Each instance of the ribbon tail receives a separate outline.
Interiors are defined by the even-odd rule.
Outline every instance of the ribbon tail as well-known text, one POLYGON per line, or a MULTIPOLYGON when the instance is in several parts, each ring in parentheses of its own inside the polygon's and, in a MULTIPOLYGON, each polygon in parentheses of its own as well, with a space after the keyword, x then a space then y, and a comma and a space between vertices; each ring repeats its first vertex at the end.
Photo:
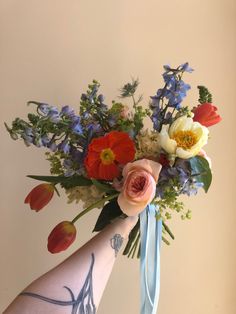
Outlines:
POLYGON ((148 205, 146 209, 140 214, 140 224, 141 246, 140 264, 141 278, 141 314, 156 314, 158 304, 160 289, 160 246, 162 234, 162 221, 156 219, 156 207, 153 205, 148 205))

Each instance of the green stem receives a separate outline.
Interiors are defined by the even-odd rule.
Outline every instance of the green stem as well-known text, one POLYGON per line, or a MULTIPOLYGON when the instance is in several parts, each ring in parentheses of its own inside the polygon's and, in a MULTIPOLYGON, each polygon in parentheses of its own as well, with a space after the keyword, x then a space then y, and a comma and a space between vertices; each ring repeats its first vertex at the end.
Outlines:
POLYGON ((128 257, 130 257, 132 253, 132 258, 133 258, 139 241, 139 231, 138 231, 135 239, 133 243, 132 242, 132 246, 129 252, 128 257))
POLYGON ((53 183, 52 185, 54 186, 54 189, 59 197, 60 197, 60 194, 56 186, 57 183, 53 183))
POLYGON ((163 235, 162 237, 162 241, 168 245, 170 245, 170 243, 163 235))
POLYGON ((174 241, 175 238, 169 227, 166 225, 164 221, 162 221, 163 226, 166 231, 174 241))
POLYGON ((134 245, 134 252, 133 250, 132 258, 136 257, 135 256, 136 250, 137 250, 140 238, 140 233, 138 233, 138 235, 134 245))
POLYGON ((133 106, 135 110, 137 105, 136 102, 133 94, 132 97, 131 95, 133 102, 133 106))
POLYGON ((118 193, 111 195, 105 198, 101 199, 98 201, 92 204, 77 215, 77 216, 70 222, 74 224, 78 219, 87 213, 94 208, 96 208, 96 207, 101 205, 105 203, 105 202, 115 198, 120 194, 118 193))

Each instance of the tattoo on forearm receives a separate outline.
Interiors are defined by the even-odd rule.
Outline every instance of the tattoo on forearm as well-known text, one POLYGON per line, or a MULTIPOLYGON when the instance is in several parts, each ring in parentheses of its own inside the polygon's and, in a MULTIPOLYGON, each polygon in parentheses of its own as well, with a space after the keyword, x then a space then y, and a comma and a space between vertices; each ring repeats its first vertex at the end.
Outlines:
POLYGON ((115 234, 110 240, 111 247, 115 250, 115 257, 117 257, 117 255, 122 245, 124 238, 119 234, 115 234))
POLYGON ((88 274, 86 278, 83 286, 76 300, 74 294, 72 291, 69 287, 65 286, 64 287, 69 293, 71 298, 72 299, 68 301, 64 301, 48 298, 44 296, 37 294, 29 292, 23 292, 19 295, 32 297, 53 304, 63 306, 72 306, 72 310, 71 314, 94 314, 96 313, 96 309, 93 298, 93 280, 92 275, 95 258, 93 252, 91 256, 93 258, 92 259, 88 274))

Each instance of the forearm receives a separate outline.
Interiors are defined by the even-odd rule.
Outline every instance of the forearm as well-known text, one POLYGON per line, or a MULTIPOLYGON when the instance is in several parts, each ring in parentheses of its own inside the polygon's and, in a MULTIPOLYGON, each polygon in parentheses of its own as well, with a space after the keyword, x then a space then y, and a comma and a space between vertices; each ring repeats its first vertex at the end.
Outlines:
POLYGON ((56 314, 63 313, 87 313, 86 309, 91 309, 87 312, 90 314, 96 313, 100 300, 109 277, 117 254, 120 249, 122 244, 137 221, 136 217, 130 217, 126 219, 120 219, 108 226, 88 242, 81 248, 66 260, 56 267, 29 285, 13 302, 6 310, 4 314, 25 313, 23 314, 31 313, 52 313, 56 314))

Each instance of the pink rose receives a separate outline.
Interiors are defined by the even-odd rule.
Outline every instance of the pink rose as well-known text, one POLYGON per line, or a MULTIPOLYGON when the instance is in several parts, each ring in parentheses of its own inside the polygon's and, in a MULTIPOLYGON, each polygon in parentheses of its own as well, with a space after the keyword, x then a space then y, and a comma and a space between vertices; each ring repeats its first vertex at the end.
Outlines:
POLYGON ((128 216, 133 216, 137 215, 152 201, 155 196, 156 189, 156 185, 159 175, 160 171, 162 167, 159 163, 151 160, 146 159, 142 159, 128 164, 124 167, 122 174, 123 174, 124 182, 121 192, 118 197, 118 203, 122 211, 128 216))

